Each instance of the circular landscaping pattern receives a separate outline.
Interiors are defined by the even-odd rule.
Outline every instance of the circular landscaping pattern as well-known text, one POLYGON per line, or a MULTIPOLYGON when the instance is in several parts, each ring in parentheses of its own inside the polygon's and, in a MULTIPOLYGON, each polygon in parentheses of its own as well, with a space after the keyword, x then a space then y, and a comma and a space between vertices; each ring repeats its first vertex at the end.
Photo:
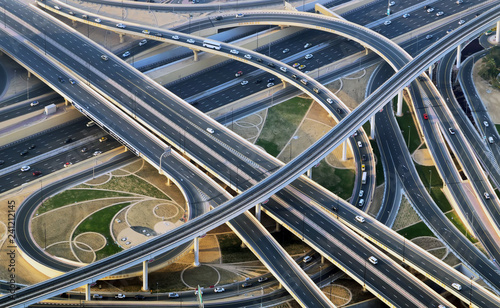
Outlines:
POLYGON ((188 288, 196 289, 198 285, 201 286, 210 286, 214 285, 214 286, 218 284, 220 280, 220 274, 218 270, 213 267, 209 265, 203 264, 198 267, 192 266, 185 268, 181 273, 181 280, 188 288))
POLYGON ((341 285, 336 284, 332 284, 322 289, 325 294, 331 301, 335 306, 340 307, 349 304, 352 299, 352 295, 351 291, 347 288, 341 285))
POLYGON ((162 203, 157 205, 156 205, 153 210, 153 214, 157 217, 161 219, 172 219, 176 216, 179 215, 180 210, 179 209, 175 204, 169 203, 162 203))
POLYGON ((78 235, 74 238, 73 242, 75 247, 81 250, 90 252, 93 251, 98 251, 102 249, 106 246, 107 242, 106 238, 101 234, 100 233, 92 232, 86 232, 78 235), (84 248, 78 245, 82 244, 88 248, 84 248))

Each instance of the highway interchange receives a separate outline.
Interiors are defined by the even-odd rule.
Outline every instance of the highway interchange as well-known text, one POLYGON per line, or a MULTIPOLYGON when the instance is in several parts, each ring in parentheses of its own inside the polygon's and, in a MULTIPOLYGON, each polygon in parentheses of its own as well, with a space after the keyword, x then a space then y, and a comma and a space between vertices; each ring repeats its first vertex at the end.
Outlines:
MULTIPOLYGON (((134 112, 137 112, 139 114, 140 111, 138 109, 140 108, 136 108, 134 112)), ((183 145, 187 148, 189 146, 187 145, 183 145)), ((258 176, 257 179, 259 179, 258 176)), ((271 170, 273 169, 268 169, 271 170)), ((244 188, 246 187, 241 187, 244 188)), ((253 204, 255 204, 254 202, 253 204)))

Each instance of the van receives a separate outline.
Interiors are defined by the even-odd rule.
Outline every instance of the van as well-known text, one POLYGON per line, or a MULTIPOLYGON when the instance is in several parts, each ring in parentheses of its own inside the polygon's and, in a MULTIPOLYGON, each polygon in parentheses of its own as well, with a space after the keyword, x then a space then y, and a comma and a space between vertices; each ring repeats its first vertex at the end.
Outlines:
POLYGON ((95 122, 94 121, 90 121, 85 125, 88 127, 94 126, 95 124, 95 122))
POLYGON ((375 256, 371 256, 367 259, 373 264, 376 265, 378 262, 377 258, 373 257, 375 256))
POLYGON ((210 134, 214 134, 214 130, 211 128, 208 128, 206 129, 208 133, 209 131, 210 134))
POLYGON ((491 144, 495 143, 494 142, 494 140, 492 136, 488 137, 488 142, 491 144))
POLYGON ((361 141, 357 141, 358 147, 361 148, 363 147, 361 146, 363 146, 361 141))
POLYGON ((363 223, 365 222, 365 219, 361 216, 356 216, 355 218, 358 222, 363 223))
POLYGON ((456 283, 452 283, 452 287, 455 288, 455 289, 460 291, 462 288, 460 284, 456 283))

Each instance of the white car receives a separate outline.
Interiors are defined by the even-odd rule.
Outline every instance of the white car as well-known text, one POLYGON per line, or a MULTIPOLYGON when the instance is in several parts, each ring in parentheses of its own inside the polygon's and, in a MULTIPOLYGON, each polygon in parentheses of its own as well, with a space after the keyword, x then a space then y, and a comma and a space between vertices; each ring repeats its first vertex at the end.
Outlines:
POLYGON ((310 262, 312 259, 312 257, 310 256, 306 256, 303 258, 303 262, 306 263, 310 262))
POLYGON ((273 86, 276 85, 272 82, 268 83, 267 86, 268 88, 273 86))
POLYGON ((56 5, 54 7, 56 10, 60 10, 62 8, 56 5))
POLYGON ((427 9, 427 13, 430 13, 434 11, 434 8, 430 7, 432 8, 427 9))
POLYGON ((242 80, 244 81, 240 81, 242 82, 239 84, 244 85, 248 84, 248 81, 246 80, 242 80))
POLYGON ((202 296, 203 294, 203 290, 195 290, 195 293, 193 294, 198 295, 198 293, 199 291, 202 296))
POLYGON ((373 257, 375 256, 371 256, 367 259, 373 264, 376 265, 378 262, 377 258, 373 257))
POLYGON ((465 22, 465 20, 461 20, 457 23, 460 25, 464 24, 465 22))
POLYGON ((29 165, 25 165, 27 166, 22 166, 21 171, 24 172, 29 171, 31 169, 29 165))
POLYGON ((305 59, 309 59, 313 58, 313 54, 307 54, 306 56, 305 54, 305 59))
POLYGON ((384 22, 384 25, 390 25, 391 24, 391 20, 388 20, 384 22))
POLYGON ((428 40, 432 38, 434 36, 430 35, 426 35, 425 39, 426 38, 428 40))
POLYGON ((101 299, 104 297, 101 295, 97 294, 93 294, 92 298, 95 299, 101 299))
POLYGON ((169 298, 178 298, 179 296, 179 294, 174 292, 170 293, 168 295, 169 298))
POLYGON ((361 207, 364 205, 364 199, 360 199, 358 203, 358 206, 361 207))
POLYGON ((142 33, 145 34, 150 34, 150 31, 148 30, 142 30, 142 33))
POLYGON ((245 16, 244 15, 243 13, 237 13, 235 17, 237 18, 241 18, 245 16))
POLYGON ((328 98, 326 99, 329 104, 332 104, 333 102, 334 101, 330 98, 328 98))
POLYGON ((193 39, 188 39, 187 42, 189 43, 193 43, 191 44, 195 43, 195 40, 193 39))
POLYGON ((360 190, 359 193, 359 197, 362 197, 364 194, 364 190, 360 190))
POLYGON ((232 54, 237 54, 235 55, 239 54, 239 51, 234 49, 231 49, 230 52, 232 54))
POLYGON ((179 36, 178 35, 174 35, 173 34, 172 39, 178 40, 179 38, 179 36))
POLYGON ((215 293, 221 293, 225 291, 226 290, 222 287, 216 287, 214 290, 215 293))
POLYGON ((462 288, 460 284, 456 283, 452 283, 452 287, 460 291, 462 288))
POLYGON ((355 217, 355 218, 358 222, 363 223, 365 222, 365 219, 363 217, 358 215, 358 216, 355 217))
POLYGON ((313 45, 311 43, 307 43, 304 45, 304 49, 311 47, 313 45))
POLYGON ((139 42, 139 46, 141 46, 145 45, 148 41, 145 39, 144 39, 139 42))
POLYGON ((436 13, 436 17, 437 15, 438 17, 444 15, 444 12, 442 11, 440 11, 436 13))
POLYGON ((280 67, 280 70, 284 72, 287 72, 287 68, 285 67, 280 67))
POLYGON ((121 56, 126 57, 130 56, 130 51, 125 51, 127 52, 123 53, 123 55, 121 56))
POLYGON ((123 23, 120 23, 116 24, 116 27, 124 29, 126 28, 126 24, 125 26, 123 23))
POLYGON ((34 102, 30 103, 30 106, 34 107, 32 106, 36 106, 40 103, 37 101, 32 101, 34 102))
POLYGON ((115 294, 115 299, 124 299, 126 296, 123 294, 117 294, 116 296, 115 294))
POLYGON ((281 52, 284 54, 289 52, 290 50, 287 48, 286 48, 281 52))
POLYGON ((95 21, 97 23, 101 23, 101 19, 100 18, 96 18, 95 21))
POLYGON ((93 156, 97 156, 103 153, 101 152, 103 151, 95 151, 93 154, 93 156))
POLYGON ((489 127, 489 122, 485 121, 483 121, 483 123, 485 127, 489 127))
POLYGON ((411 16, 409 15, 411 14, 407 13, 403 15, 403 18, 407 18, 411 16))
POLYGON ((252 59, 252 56, 248 54, 247 54, 243 57, 247 59, 252 59))
POLYGON ((121 238, 121 241, 127 241, 127 237, 123 237, 125 238, 121 238))
POLYGON ((395 1, 390 1, 389 4, 389 6, 394 6, 396 4, 395 1))
POLYGON ((208 128, 206 129, 208 133, 209 131, 210 134, 214 134, 214 130, 211 128, 208 128))

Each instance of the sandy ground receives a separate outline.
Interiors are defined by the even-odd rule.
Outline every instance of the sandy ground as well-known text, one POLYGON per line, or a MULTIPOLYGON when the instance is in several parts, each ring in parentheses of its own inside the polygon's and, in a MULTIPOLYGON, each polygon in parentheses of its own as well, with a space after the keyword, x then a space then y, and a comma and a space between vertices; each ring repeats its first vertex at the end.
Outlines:
POLYGON ((434 165, 434 161, 432 159, 430 153, 428 149, 417 149, 412 155, 414 161, 419 164, 422 165, 426 166, 430 166, 434 165))
POLYGON ((478 93, 480 97, 487 109, 492 120, 496 124, 500 124, 500 89, 496 89, 492 87, 489 83, 484 80, 477 74, 482 65, 482 59, 474 64, 473 73, 473 80, 478 93))

